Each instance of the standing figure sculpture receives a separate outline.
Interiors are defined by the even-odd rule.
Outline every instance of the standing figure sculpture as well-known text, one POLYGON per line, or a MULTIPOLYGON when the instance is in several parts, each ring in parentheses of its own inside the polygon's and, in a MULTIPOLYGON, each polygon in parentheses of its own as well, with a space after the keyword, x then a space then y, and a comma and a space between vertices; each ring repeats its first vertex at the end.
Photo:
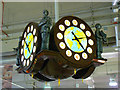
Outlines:
POLYGON ((50 33, 50 28, 52 24, 52 19, 48 16, 49 12, 46 10, 43 11, 43 16, 44 16, 41 21, 40 20, 39 27, 42 29, 40 31, 42 39, 41 48, 41 50, 43 50, 47 49, 48 51, 49 47, 49 43, 50 33))
POLYGON ((103 42, 106 42, 106 35, 103 31, 99 30, 103 27, 98 23, 95 25, 96 30, 95 33, 95 37, 97 41, 97 59, 103 59, 101 55, 103 52, 103 42))

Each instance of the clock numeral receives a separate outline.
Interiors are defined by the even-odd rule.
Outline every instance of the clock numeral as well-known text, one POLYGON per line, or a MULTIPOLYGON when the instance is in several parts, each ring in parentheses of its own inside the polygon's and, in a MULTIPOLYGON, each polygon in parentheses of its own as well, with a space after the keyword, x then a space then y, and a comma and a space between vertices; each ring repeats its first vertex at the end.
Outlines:
POLYGON ((91 39, 89 39, 88 42, 91 46, 94 44, 93 40, 91 39))
POLYGON ((63 35, 61 33, 57 33, 57 38, 59 39, 63 39, 63 35))
POLYGON ((23 61, 23 66, 27 65, 26 64, 26 60, 23 61))
POLYGON ((33 55, 31 55, 30 60, 31 62, 33 59, 33 55))
POLYGON ((64 25, 59 25, 59 30, 64 31, 65 29, 64 25))
POLYGON ((23 54, 23 49, 21 49, 21 54, 23 54))
POLYGON ((34 29, 33 34, 34 36, 36 33, 36 29, 34 29))
POLYGON ((30 29, 30 27, 27 28, 27 33, 29 33, 30 29))
POLYGON ((80 24, 80 28, 84 30, 85 29, 85 25, 84 24, 80 24))
POLYGON ((35 44, 37 41, 37 36, 35 36, 34 41, 35 44))
POLYGON ((91 54, 92 53, 92 49, 93 48, 89 47, 87 48, 87 52, 91 54))
POLYGON ((24 44, 24 40, 22 40, 22 47, 24 44))
POLYGON ((66 20, 64 21, 66 26, 70 26, 70 21, 68 20, 66 20))
POLYGON ((87 59, 88 57, 89 56, 85 53, 82 53, 82 55, 83 59, 87 59))
POLYGON ((89 38, 91 35, 92 34, 88 31, 86 31, 86 34, 89 38))
POLYGON ((68 51, 67 49, 66 54, 68 57, 72 56, 72 53, 69 49, 68 51))
POLYGON ((29 66, 29 58, 27 61, 27 66, 29 66))
POLYGON ((36 46, 34 46, 33 48, 33 52, 34 54, 36 50, 36 46))
POLYGON ((77 20, 73 19, 75 20, 72 21, 73 25, 77 26, 78 24, 77 20))
POLYGON ((80 58, 79 54, 75 54, 74 57, 76 60, 80 60, 80 58))
POLYGON ((22 54, 21 61, 22 63, 24 59, 24 56, 22 54))
POLYGON ((31 25, 31 33, 33 30, 33 25, 31 25))
POLYGON ((65 49, 65 43, 64 42, 60 42, 59 46, 60 46, 61 49, 65 49))
POLYGON ((26 31, 24 34, 24 38, 26 38, 26 31))

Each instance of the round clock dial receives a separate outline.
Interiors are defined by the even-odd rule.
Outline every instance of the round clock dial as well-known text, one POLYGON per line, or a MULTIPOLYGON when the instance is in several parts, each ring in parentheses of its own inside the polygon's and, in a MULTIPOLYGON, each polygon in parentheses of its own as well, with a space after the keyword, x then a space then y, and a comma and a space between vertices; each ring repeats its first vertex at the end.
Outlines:
POLYGON ((24 55, 25 59, 28 59, 30 56, 32 52, 33 48, 33 34, 31 33, 29 33, 26 38, 24 44, 24 55))
POLYGON ((76 17, 72 16, 66 16, 68 17, 64 17, 58 21, 55 25, 53 29, 54 29, 54 35, 55 43, 62 56, 67 60, 75 65, 78 65, 78 67, 83 67, 89 64, 94 57, 95 59, 96 49, 96 42, 95 37, 90 27, 82 20, 76 17))
POLYGON ((38 24, 32 22, 28 24, 25 29, 23 33, 20 45, 20 53, 19 51, 20 55, 20 64, 24 71, 25 69, 25 71, 28 70, 30 68, 34 61, 34 58, 37 53, 38 52, 40 48, 38 46, 40 41, 39 36, 38 24))
POLYGON ((75 52, 79 53, 84 51, 86 49, 87 45, 87 40, 86 36, 82 30, 77 27, 72 26, 68 28, 67 28, 65 32, 64 33, 64 40, 67 46, 68 47, 70 47, 68 48, 75 52))

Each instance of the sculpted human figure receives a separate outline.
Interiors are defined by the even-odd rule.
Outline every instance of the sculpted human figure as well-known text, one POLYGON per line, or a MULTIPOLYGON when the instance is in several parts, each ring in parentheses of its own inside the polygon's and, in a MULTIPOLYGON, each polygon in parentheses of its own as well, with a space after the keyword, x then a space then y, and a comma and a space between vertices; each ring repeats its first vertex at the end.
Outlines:
POLYGON ((49 14, 50 13, 46 10, 44 10, 43 13, 43 17, 39 24, 39 27, 42 29, 40 31, 42 39, 41 48, 41 50, 49 49, 49 44, 50 32, 50 28, 52 24, 52 19, 48 16, 49 14))
POLYGON ((95 25, 96 31, 95 30, 95 35, 97 42, 97 58, 99 59, 103 59, 101 55, 103 52, 103 42, 106 42, 106 35, 103 31, 99 30, 103 27, 98 23, 95 25))

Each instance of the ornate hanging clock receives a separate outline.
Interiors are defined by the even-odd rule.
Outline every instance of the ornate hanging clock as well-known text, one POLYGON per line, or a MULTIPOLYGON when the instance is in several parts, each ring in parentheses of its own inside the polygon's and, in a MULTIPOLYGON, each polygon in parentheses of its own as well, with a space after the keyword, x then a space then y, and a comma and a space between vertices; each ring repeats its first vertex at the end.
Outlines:
POLYGON ((26 27, 23 33, 21 40, 19 53, 20 57, 20 63, 22 64, 20 64, 24 71, 25 69, 25 71, 28 70, 30 68, 34 61, 34 58, 38 51, 39 51, 40 46, 39 42, 40 44, 40 37, 38 28, 38 24, 36 23, 32 23, 34 22, 30 23, 26 26, 26 27))
POLYGON ((62 56, 67 60, 72 63, 76 65, 78 65, 78 67, 83 67, 90 64, 91 60, 95 57, 96 49, 96 43, 94 35, 90 27, 82 20, 76 17, 70 16, 66 16, 68 17, 64 17, 57 22, 54 27, 54 36, 56 45, 62 56))
POLYGON ((21 40, 19 43, 19 50, 18 48, 19 55, 17 55, 18 57, 19 62, 18 64, 19 66, 18 71, 22 71, 25 73, 30 74, 33 78, 38 80, 41 81, 53 81, 57 79, 62 79, 67 78, 71 76, 75 79, 84 78, 86 78, 90 76, 93 72, 98 64, 101 65, 101 63, 105 63, 105 61, 103 61, 96 59, 96 52, 97 48, 95 36, 91 29, 84 21, 77 17, 71 16, 67 16, 62 18, 56 23, 55 24, 50 32, 47 32, 46 30, 47 23, 44 24, 40 26, 36 23, 32 22, 27 25, 22 35, 21 40), (47 42, 48 44, 49 42, 48 47, 50 48, 45 49, 41 49, 41 44, 46 45, 47 42), (46 36, 46 35, 50 34, 50 40, 46 39, 46 36), (44 31, 45 32, 41 32, 39 31, 43 29, 44 31), (46 28, 41 29, 42 26, 46 28), (43 36, 43 37, 40 36, 44 35, 43 36), (44 41, 46 40, 46 43, 44 41))

